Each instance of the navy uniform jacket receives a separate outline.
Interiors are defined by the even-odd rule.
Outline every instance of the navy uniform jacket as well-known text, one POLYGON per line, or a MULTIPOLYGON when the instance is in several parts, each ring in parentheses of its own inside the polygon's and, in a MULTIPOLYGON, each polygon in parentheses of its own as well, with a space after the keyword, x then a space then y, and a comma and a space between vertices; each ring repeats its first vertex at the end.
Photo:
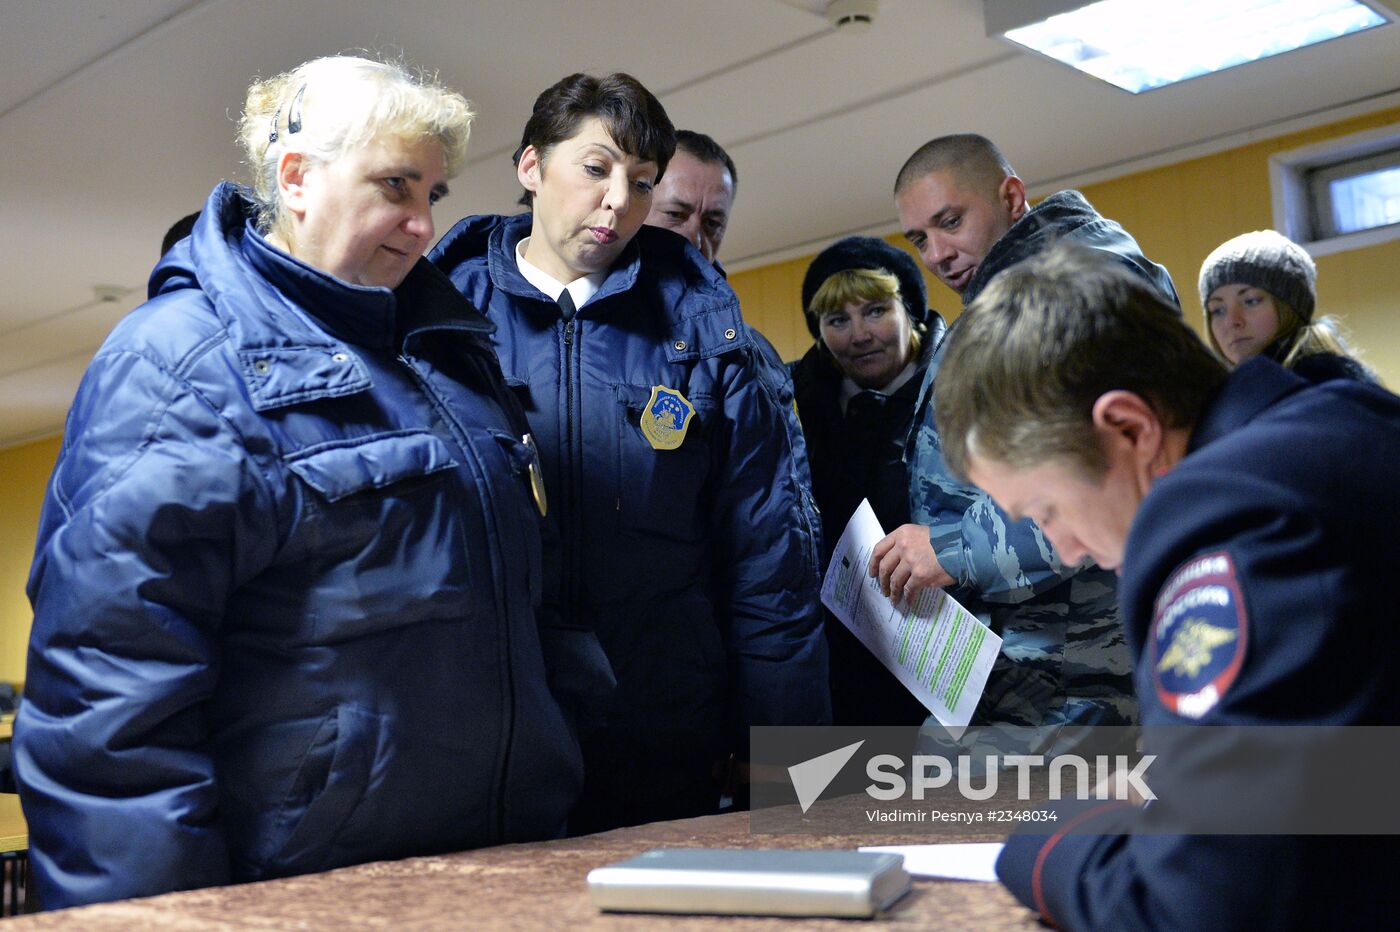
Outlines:
MULTIPOLYGON (((453 228, 430 254, 468 299, 496 324, 495 343, 507 379, 521 396, 543 459, 557 546, 546 546, 546 605, 561 616, 563 628, 596 635, 617 682, 616 691, 580 721, 587 785, 569 828, 578 831, 712 811, 719 798, 710 773, 714 761, 747 744, 747 725, 818 724, 829 720, 826 655, 820 624, 817 535, 797 472, 785 415, 765 382, 735 295, 719 271, 680 236, 642 226, 595 295, 565 322, 557 305, 519 274, 515 246, 531 229, 531 215, 468 217, 453 228), (679 393, 695 414, 676 417, 675 449, 656 448, 648 435, 663 389, 679 393)), ((588 664, 580 651, 578 660, 558 654, 555 667, 588 664)))
POLYGON ((227 183, 214 190, 190 238, 172 250, 151 276, 151 299, 117 325, 88 368, 68 417, 64 443, 45 499, 29 589, 35 612, 23 706, 15 727, 15 758, 38 894, 52 908, 558 835, 582 782, 579 750, 547 686, 536 615, 541 593, 541 522, 530 492, 524 416, 503 381, 489 343, 490 324, 425 260, 396 289, 350 286, 275 249, 246 222, 252 205, 227 183))
MULTIPOLYGON (((1400 725, 1400 686, 1395 660, 1400 641, 1395 624, 1395 533, 1400 524, 1400 398, 1349 379, 1314 386, 1261 357, 1237 368, 1192 432, 1188 454, 1145 497, 1128 536, 1120 592, 1145 725, 1400 725)), ((1400 852, 1395 836, 1077 835, 1011 837, 997 871, 1017 897, 1062 928, 1274 928, 1394 923, 1400 905, 1393 876, 1400 852)), ((1219 777, 1219 758, 1198 750, 1217 733, 1196 729, 1186 735, 1190 752, 1164 764, 1168 783, 1151 786, 1159 799, 1145 810, 1109 803, 1094 818, 1116 833, 1166 817, 1219 777)))

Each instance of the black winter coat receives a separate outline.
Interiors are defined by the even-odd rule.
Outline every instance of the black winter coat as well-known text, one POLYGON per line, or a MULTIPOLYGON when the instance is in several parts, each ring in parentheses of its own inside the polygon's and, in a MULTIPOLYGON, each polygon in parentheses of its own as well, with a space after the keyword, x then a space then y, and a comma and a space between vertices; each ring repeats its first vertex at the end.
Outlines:
MULTIPOLYGON (((867 498, 886 533, 909 521, 909 473, 904 461, 904 450, 924 373, 947 327, 940 316, 930 311, 932 325, 923 343, 913 376, 889 396, 870 391, 852 397, 843 416, 839 402, 842 375, 830 356, 816 343, 792 368, 797 407, 806 441, 815 497, 821 513, 824 544, 823 569, 830 558, 831 550, 862 500, 867 498)), ((830 612, 825 615, 834 724, 870 725, 920 724, 929 713, 910 691, 830 612)))

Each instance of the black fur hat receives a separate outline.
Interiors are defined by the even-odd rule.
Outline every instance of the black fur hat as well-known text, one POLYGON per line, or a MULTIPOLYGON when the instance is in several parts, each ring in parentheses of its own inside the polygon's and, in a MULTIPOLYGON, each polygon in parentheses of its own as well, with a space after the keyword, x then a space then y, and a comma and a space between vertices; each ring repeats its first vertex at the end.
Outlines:
POLYGON ((928 319, 927 293, 924 279, 914 259, 906 252, 882 239, 872 237, 852 236, 840 240, 828 247, 815 257, 805 275, 802 287, 802 306, 808 327, 814 338, 819 338, 819 323, 811 308, 812 299, 825 281, 835 273, 854 269, 882 270, 898 278, 901 299, 912 321, 926 324, 928 319))

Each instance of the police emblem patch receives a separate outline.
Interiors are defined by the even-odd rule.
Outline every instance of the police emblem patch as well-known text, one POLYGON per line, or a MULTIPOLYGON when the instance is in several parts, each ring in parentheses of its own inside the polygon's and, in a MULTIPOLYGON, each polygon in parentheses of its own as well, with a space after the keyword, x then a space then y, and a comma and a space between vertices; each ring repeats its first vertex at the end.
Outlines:
POLYGON ((678 391, 660 385, 652 387, 651 395, 641 416, 640 423, 641 430, 652 447, 657 450, 672 450, 682 446, 690 423, 695 414, 695 407, 678 391))
POLYGON ((1247 619, 1233 563, 1227 552, 1217 552, 1194 558, 1172 574, 1156 600, 1150 643, 1153 680, 1159 700, 1169 710, 1187 718, 1199 718, 1216 705, 1235 680, 1243 663, 1247 641, 1247 619))

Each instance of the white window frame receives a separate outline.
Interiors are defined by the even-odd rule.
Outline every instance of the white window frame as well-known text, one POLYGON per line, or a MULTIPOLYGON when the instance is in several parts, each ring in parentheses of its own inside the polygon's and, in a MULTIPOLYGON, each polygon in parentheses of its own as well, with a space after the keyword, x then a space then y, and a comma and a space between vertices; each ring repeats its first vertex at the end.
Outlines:
POLYGON ((1272 190, 1274 227, 1301 245, 1315 257, 1371 246, 1400 239, 1400 223, 1315 240, 1311 213, 1314 197, 1308 176, 1315 170, 1400 148, 1400 124, 1393 124, 1269 156, 1270 185, 1272 190))

